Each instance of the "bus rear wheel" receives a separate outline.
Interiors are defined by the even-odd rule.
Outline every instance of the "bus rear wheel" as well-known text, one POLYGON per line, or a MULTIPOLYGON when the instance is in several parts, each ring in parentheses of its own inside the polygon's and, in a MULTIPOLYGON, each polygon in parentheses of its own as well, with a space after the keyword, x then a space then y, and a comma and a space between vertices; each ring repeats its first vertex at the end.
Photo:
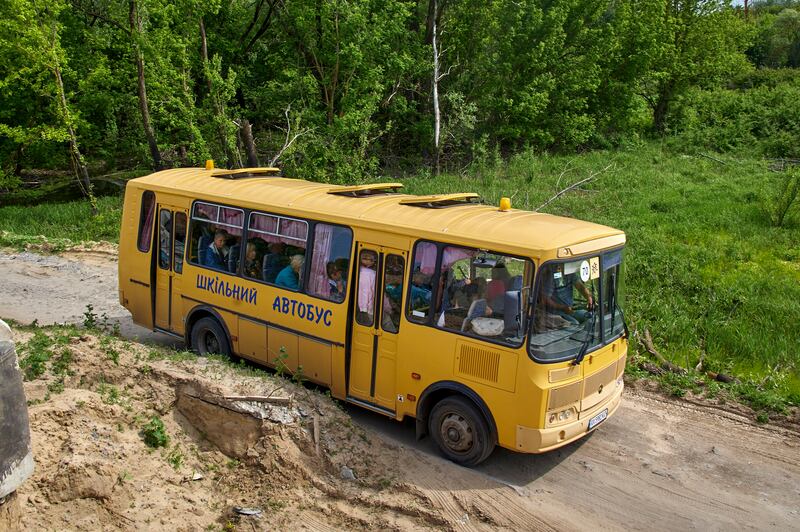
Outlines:
POLYGON ((488 425, 484 417, 470 401, 460 396, 451 396, 443 399, 433 407, 429 420, 429 432, 445 457, 461 465, 470 467, 480 464, 490 455, 494 448, 494 443, 490 441, 490 433, 488 425))
POLYGON ((228 340, 225 332, 217 320, 209 317, 199 319, 192 328, 191 341, 191 346, 199 355, 204 356, 211 354, 218 354, 226 356, 230 356, 231 354, 228 340))

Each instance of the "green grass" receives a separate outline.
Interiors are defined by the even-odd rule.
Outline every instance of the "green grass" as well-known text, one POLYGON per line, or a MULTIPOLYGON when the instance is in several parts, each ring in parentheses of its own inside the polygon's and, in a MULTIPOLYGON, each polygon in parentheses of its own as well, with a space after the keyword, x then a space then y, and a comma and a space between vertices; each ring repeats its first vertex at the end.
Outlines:
POLYGON ((96 241, 103 240, 111 242, 118 242, 122 205, 122 196, 98 197, 99 216, 92 216, 89 201, 81 200, 62 203, 48 203, 26 206, 0 206, 0 246, 23 248, 28 244, 39 244, 47 242, 55 249, 61 249, 85 241, 96 241))

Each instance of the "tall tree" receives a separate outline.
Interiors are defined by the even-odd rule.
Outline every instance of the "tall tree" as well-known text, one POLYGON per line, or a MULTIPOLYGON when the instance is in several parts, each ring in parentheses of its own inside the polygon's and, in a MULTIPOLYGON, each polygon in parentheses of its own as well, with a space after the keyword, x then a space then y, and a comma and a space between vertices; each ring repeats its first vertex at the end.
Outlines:
POLYGON ((658 31, 659 46, 653 68, 644 85, 644 94, 653 111, 653 122, 656 132, 664 132, 671 104, 674 99, 692 85, 701 84, 712 85, 749 67, 744 52, 747 48, 751 37, 748 26, 731 6, 729 0, 664 0, 662 24, 658 31))
MULTIPOLYGON (((26 85, 53 103, 52 123, 47 126, 40 124, 38 129, 53 140, 66 142, 73 169, 82 191, 91 201, 93 214, 98 213, 86 164, 79 146, 75 117, 64 82, 62 72, 68 60, 61 45, 59 14, 66 6, 60 1, 50 2, 44 7, 23 0, 15 3, 3 19, 0 29, 0 55, 6 62, 16 56, 18 70, 9 72, 0 87, 15 86, 17 80, 23 80, 26 85)), ((17 140, 25 137, 19 128, 0 126, 0 132, 7 135, 16 133, 17 140)))
POLYGON ((150 113, 146 85, 144 65, 144 58, 139 41, 142 37, 142 19, 138 10, 136 0, 129 0, 129 25, 134 54, 137 70, 137 88, 142 121, 154 169, 159 170, 162 166, 161 154, 156 139, 154 130, 151 123, 150 113))

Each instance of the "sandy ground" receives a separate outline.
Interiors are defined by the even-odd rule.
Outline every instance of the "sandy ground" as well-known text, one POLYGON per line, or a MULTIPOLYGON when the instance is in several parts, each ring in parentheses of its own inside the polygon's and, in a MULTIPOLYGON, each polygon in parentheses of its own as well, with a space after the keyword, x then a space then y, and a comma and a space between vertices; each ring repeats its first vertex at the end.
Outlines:
POLYGON ((80 321, 88 303, 120 323, 126 340, 115 341, 121 356, 117 366, 104 354, 110 347, 89 334, 72 339, 74 374, 66 379, 64 391, 44 399, 51 376, 25 384, 29 400, 39 401, 30 410, 37 471, 18 493, 21 529, 153 529, 200 530, 230 526, 243 530, 290 529, 348 529, 667 530, 800 530, 800 434, 791 428, 757 425, 735 408, 665 399, 643 382, 628 387, 619 413, 589 437, 547 455, 531 456, 499 450, 476 470, 464 469, 440 458, 429 440, 415 441, 412 427, 354 408, 339 409, 319 392, 297 388, 278 379, 240 375, 219 364, 203 360, 150 360, 149 348, 137 342, 158 338, 133 325, 117 301, 116 266, 113 249, 54 256, 0 252, 0 317, 41 323, 80 321), (292 399, 265 417, 240 412, 243 406, 226 402, 225 395, 274 393, 292 399), (142 442, 138 429, 152 414, 161 416, 172 439, 169 448, 151 451, 142 442), (244 517, 232 511, 235 506, 260 508, 261 517, 244 517), (109 385, 118 390, 120 399, 109 401, 109 385), (182 457, 174 468, 176 452, 182 457))

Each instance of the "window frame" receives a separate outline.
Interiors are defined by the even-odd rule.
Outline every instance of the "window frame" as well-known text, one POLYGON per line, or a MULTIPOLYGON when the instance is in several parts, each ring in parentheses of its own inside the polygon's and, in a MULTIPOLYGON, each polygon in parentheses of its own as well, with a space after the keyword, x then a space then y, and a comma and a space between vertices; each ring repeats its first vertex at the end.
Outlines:
MULTIPOLYGON (((217 203, 210 202, 203 200, 194 200, 191 204, 187 224, 187 234, 186 238, 191 242, 195 222, 203 222, 216 224, 235 229, 235 225, 204 218, 196 218, 194 214, 196 205, 200 204, 220 208, 226 208, 243 212, 243 226, 240 228, 242 232, 242 239, 244 239, 245 232, 244 225, 244 221, 246 221, 246 208, 238 207, 217 203)), ((229 272, 225 270, 220 270, 208 267, 199 262, 199 248, 198 251, 198 262, 184 259, 184 265, 187 263, 193 266, 201 268, 205 270, 216 272, 218 274, 222 274, 241 277, 237 272, 229 272)), ((187 257, 187 251, 185 246, 184 251, 184 257, 187 257)), ((219 218, 219 210, 216 217, 219 218)), ((188 255, 191 260, 191 254, 188 255)))
MULTIPOLYGON (((600 341, 594 346, 586 350, 586 356, 610 344, 620 338, 626 333, 624 328, 617 334, 605 339, 604 320, 601 309, 604 302, 603 269, 603 258, 605 254, 618 251, 622 253, 625 249, 625 245, 612 248, 594 251, 584 254, 561 259, 552 259, 540 264, 538 271, 542 271, 550 265, 587 260, 593 257, 598 257, 600 264, 600 275, 598 279, 598 291, 596 304, 601 311, 599 329, 600 341)), ((526 348, 529 358, 535 362, 541 364, 561 363, 572 360, 576 357, 577 353, 567 357, 546 360, 538 358, 532 353, 530 342, 526 342, 526 348)), ((533 295, 538 296, 541 284, 543 280, 539 275, 534 280, 533 295)), ((526 337, 530 334, 530 329, 533 325, 533 320, 536 307, 534 303, 529 321, 526 337)))
POLYGON ((157 207, 155 193, 151 190, 144 190, 141 197, 140 214, 137 235, 137 250, 143 253, 149 253, 151 249, 152 245, 153 236, 156 224, 155 223, 157 207), (143 223, 145 220, 145 209, 146 203, 145 199, 148 195, 152 198, 153 218, 153 224, 147 238, 147 248, 142 248, 142 239, 144 226, 143 223))
MULTIPOLYGON (((354 268, 352 264, 355 242, 353 229, 349 226, 328 221, 302 218, 259 210, 240 207, 202 200, 194 200, 191 205, 190 216, 188 217, 187 240, 191 238, 194 221, 217 223, 212 220, 197 218, 193 216, 195 205, 199 203, 212 206, 229 208, 242 211, 244 215, 242 231, 242 244, 240 250, 240 266, 237 272, 232 272, 217 270, 189 260, 184 259, 184 263, 220 274, 232 276, 247 281, 284 290, 290 293, 299 293, 315 299, 337 305, 341 305, 348 300, 347 296, 341 301, 324 298, 306 291, 305 283, 296 290, 289 289, 285 287, 259 279, 248 277, 242 274, 241 260, 242 254, 246 252, 246 244, 250 231, 250 215, 254 213, 306 223, 306 257, 309 258, 309 248, 313 254, 316 225, 321 223, 329 226, 342 228, 348 231, 350 239, 348 258, 350 263, 347 280, 348 294, 352 281, 354 268)), ((307 280, 310 274, 311 260, 304 260, 303 280, 307 280)), ((260 230, 253 230, 254 232, 264 234, 273 234, 260 230)), ((294 238, 281 235, 272 235, 284 238, 294 238)), ((222 224, 228 227, 236 227, 229 224, 222 224)), ((188 256, 185 250, 184 257, 188 256)))
MULTIPOLYGON (((438 311, 434 306, 434 302, 438 301, 440 288, 441 266, 443 258, 444 247, 457 247, 499 255, 525 261, 531 269, 528 279, 536 279, 535 275, 538 270, 535 263, 531 258, 504 252, 474 247, 465 245, 427 239, 418 239, 413 242, 412 247, 411 259, 409 263, 409 279, 405 292, 405 296, 407 300, 404 310, 406 320, 413 324, 428 327, 438 331, 454 334, 474 340, 483 341, 493 344, 511 348, 518 350, 526 345, 529 331, 529 327, 523 328, 523 334, 519 343, 512 343, 483 336, 472 334, 463 331, 437 326, 435 317, 438 311), (424 321, 411 315, 411 282, 410 278, 414 274, 413 270, 417 254, 417 245, 423 242, 433 243, 436 247, 437 252, 434 273, 431 280, 433 287, 431 298, 432 303, 431 311, 424 321)), ((530 322, 530 305, 528 301, 522 301, 523 310, 526 314, 526 321, 530 322)), ((523 290, 525 286, 525 275, 523 275, 523 290)))

